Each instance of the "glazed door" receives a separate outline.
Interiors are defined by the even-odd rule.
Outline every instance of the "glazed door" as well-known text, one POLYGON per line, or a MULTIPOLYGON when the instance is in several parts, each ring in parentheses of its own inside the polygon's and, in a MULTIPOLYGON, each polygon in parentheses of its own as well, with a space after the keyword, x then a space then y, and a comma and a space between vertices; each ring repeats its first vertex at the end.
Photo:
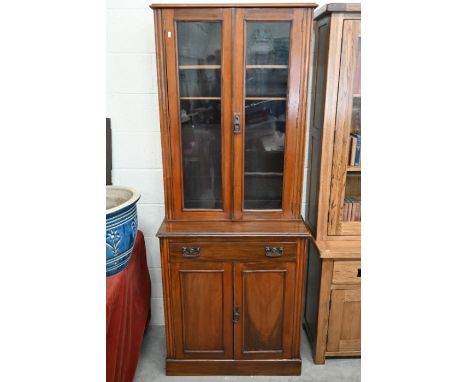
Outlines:
POLYGON ((297 193, 293 190, 298 190, 302 177, 302 163, 295 163, 302 145, 298 127, 301 101, 300 86, 303 76, 302 69, 304 43, 301 32, 305 18, 303 9, 244 9, 236 9, 235 22, 233 32, 235 36, 233 63, 233 74, 234 188, 234 219, 266 219, 299 218, 300 213, 297 193))
POLYGON ((292 349, 295 276, 295 263, 277 262, 273 263, 239 263, 235 265, 234 274, 234 309, 237 314, 234 318, 234 353, 235 359, 258 359, 267 358, 284 359, 291 358, 292 349))
POLYGON ((233 351, 233 333, 232 310, 233 303, 232 292, 232 263, 221 263, 194 262, 189 261, 171 263, 171 278, 174 334, 176 346, 176 357, 180 359, 232 359, 233 351))
POLYGON ((342 30, 342 41, 337 104, 335 133, 331 182, 328 224, 328 235, 338 235, 355 236, 360 235, 361 221, 361 99, 361 85, 360 66, 361 44, 360 19, 344 18, 342 30))
POLYGON ((165 44, 167 59, 168 98, 171 142, 176 147, 170 147, 170 157, 164 159, 172 162, 172 174, 165 174, 166 181, 172 181, 172 192, 174 193, 171 219, 210 219, 223 220, 231 217, 231 105, 231 13, 230 9, 166 9, 163 14, 165 44))
POLYGON ((360 343, 361 335, 361 309, 360 288, 357 289, 343 290, 338 289, 332 290, 331 298, 329 324, 327 344, 327 352, 359 352, 361 349, 360 343))

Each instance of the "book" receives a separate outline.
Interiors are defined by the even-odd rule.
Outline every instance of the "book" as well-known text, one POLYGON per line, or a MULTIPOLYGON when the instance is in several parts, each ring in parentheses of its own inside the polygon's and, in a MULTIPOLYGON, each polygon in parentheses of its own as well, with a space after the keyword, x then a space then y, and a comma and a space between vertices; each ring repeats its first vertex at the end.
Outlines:
POLYGON ((350 166, 354 166, 356 153, 357 140, 355 136, 351 134, 350 139, 350 151, 349 164, 350 166))
POLYGON ((352 136, 354 136, 356 140, 356 145, 355 150, 354 161, 352 165, 356 166, 360 166, 361 148, 361 136, 356 134, 352 134, 352 136))
POLYGON ((356 215, 355 221, 361 221, 361 202, 359 202, 355 205, 357 206, 356 215))

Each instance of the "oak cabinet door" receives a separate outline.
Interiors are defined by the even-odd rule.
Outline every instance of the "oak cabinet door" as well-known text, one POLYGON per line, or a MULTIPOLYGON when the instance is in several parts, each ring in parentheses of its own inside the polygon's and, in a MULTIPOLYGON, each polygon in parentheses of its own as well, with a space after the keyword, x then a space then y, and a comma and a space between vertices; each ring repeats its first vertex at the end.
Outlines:
POLYGON ((234 278, 235 308, 238 312, 238 320, 234 319, 235 343, 234 348, 235 359, 254 359, 271 358, 283 359, 290 358, 292 350, 294 298, 295 280, 295 263, 284 263, 270 264, 254 263, 236 264, 234 278))
POLYGON ((360 67, 361 41, 360 20, 350 18, 343 21, 342 42, 336 115, 333 154, 333 162, 331 178, 328 225, 328 235, 360 236, 361 224, 361 167, 360 163, 361 151, 361 100, 360 67))
POLYGON ((176 346, 176 356, 180 359, 232 359, 233 349, 232 296, 232 263, 215 263, 186 261, 171 264, 171 284, 173 291, 172 295, 174 335, 176 346))
POLYGON ((330 313, 327 346, 327 352, 343 352, 360 351, 361 325, 361 306, 360 289, 352 289, 350 290, 333 290, 331 296, 330 313))

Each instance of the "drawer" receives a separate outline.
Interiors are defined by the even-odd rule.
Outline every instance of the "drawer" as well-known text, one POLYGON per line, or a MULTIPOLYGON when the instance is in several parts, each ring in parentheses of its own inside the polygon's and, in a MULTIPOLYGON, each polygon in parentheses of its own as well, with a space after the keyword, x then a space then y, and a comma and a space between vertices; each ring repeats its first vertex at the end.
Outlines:
POLYGON ((288 260, 295 261, 297 248, 296 242, 224 242, 194 241, 192 242, 173 242, 169 244, 169 253, 171 261, 185 260, 189 259, 198 260, 236 260, 240 261, 279 260, 283 261, 288 260))
POLYGON ((361 261, 335 261, 334 263, 332 283, 337 284, 361 284, 361 261))

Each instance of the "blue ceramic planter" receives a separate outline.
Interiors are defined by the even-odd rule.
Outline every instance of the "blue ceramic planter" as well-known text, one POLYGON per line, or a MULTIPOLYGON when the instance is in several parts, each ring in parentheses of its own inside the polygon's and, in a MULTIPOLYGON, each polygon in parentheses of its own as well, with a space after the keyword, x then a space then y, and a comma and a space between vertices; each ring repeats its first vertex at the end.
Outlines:
POLYGON ((136 204, 140 197, 140 193, 130 188, 115 186, 106 186, 106 276, 110 276, 118 273, 126 268, 130 259, 137 234, 138 224, 136 204))

